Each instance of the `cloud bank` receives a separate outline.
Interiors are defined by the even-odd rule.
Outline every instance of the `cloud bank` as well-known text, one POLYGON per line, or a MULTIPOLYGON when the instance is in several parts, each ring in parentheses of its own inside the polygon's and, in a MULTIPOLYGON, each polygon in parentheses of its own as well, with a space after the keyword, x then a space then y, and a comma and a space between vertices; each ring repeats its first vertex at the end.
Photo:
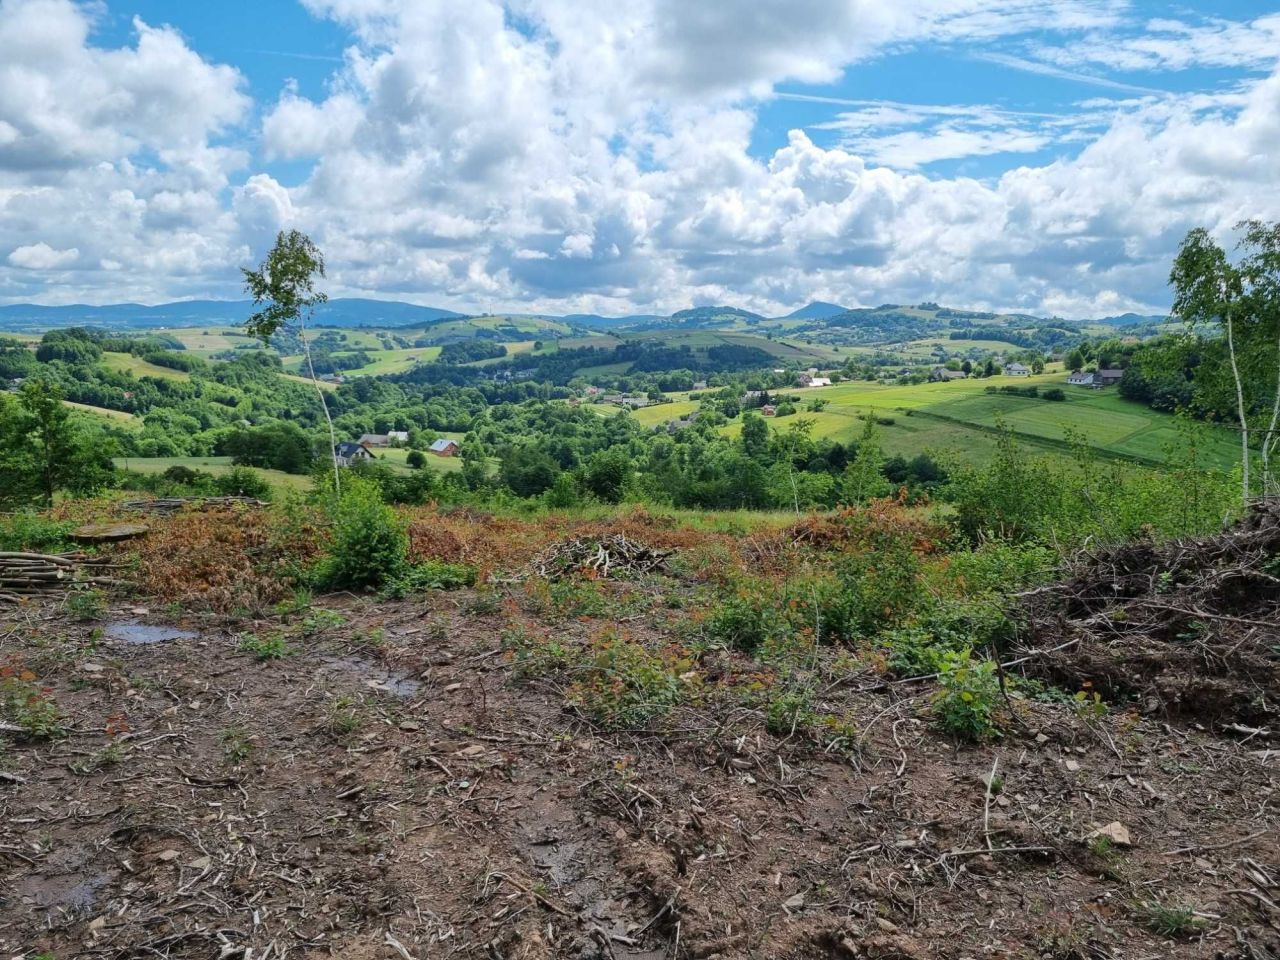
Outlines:
POLYGON ((1263 61, 1276 36, 1276 17, 1245 23, 1134 23, 1126 4, 1101 0, 831 0, 593 3, 586 0, 305 0, 311 14, 341 23, 352 39, 322 98, 309 99, 287 85, 272 102, 254 103, 236 66, 211 62, 175 29, 135 21, 132 43, 116 49, 94 45, 92 9, 64 0, 0 0, 0 281, 0 300, 58 302, 235 295, 237 267, 259 257, 277 228, 295 226, 312 233, 329 257, 331 293, 396 297, 460 308, 566 312, 655 312, 717 301, 775 313, 815 298, 852 304, 926 300, 1082 316, 1167 305, 1167 262, 1185 230, 1203 224, 1224 235, 1241 217, 1280 217, 1280 71, 1263 61), (763 155, 751 145, 761 110, 788 84, 833 84, 849 65, 938 43, 1028 62, 1055 71, 1178 70, 1231 63, 1252 73, 1198 95, 1151 95, 1138 83, 1096 87, 1068 116, 962 102, 943 105, 833 100, 829 121, 790 131, 784 144, 763 155), (1009 156, 1002 172, 981 179, 937 172, 940 161, 1009 156), (305 171, 291 181, 279 166, 305 171))

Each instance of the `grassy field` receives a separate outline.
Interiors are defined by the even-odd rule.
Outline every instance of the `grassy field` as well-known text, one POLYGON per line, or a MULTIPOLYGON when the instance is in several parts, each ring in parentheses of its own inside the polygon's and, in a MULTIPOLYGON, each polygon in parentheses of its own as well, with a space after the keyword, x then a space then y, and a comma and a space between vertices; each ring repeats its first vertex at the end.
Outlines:
MULTIPOLYGON (((232 457, 179 457, 145 458, 127 457, 115 458, 114 462, 118 468, 146 474, 159 474, 173 466, 182 466, 216 475, 226 474, 233 468, 232 457)), ((312 484, 309 476, 292 474, 271 470, 256 470, 275 488, 298 490, 309 490, 312 484)))
POLYGON ((133 414, 128 412, 105 408, 63 400, 65 405, 75 410, 110 420, 117 426, 126 426, 139 427, 141 423, 140 419, 133 414))
POLYGON ((187 352, 200 357, 207 358, 213 354, 225 351, 246 343, 249 339, 242 329, 231 327, 212 326, 208 327, 175 328, 157 331, 177 338, 183 344, 187 352))
POLYGON ((284 379, 303 384, 314 389, 315 384, 318 383, 322 390, 332 391, 337 389, 338 385, 320 380, 321 381, 313 381, 308 377, 300 375, 288 374, 280 374, 284 379))
MULTIPOLYGON (((1030 378, 1004 377, 902 386, 855 382, 820 388, 785 390, 784 394, 801 398, 798 415, 769 421, 774 430, 784 430, 799 417, 811 421, 814 436, 846 442, 856 439, 866 425, 861 416, 872 413, 894 422, 880 426, 885 451, 906 456, 929 450, 976 462, 990 455, 996 439, 996 426, 1002 421, 1030 448, 1060 452, 1069 429, 1081 433, 1089 445, 1104 454, 1137 460, 1163 462, 1167 446, 1177 440, 1173 417, 1120 398, 1116 390, 1092 391, 1066 386, 1061 370, 1030 378), (988 386, 1062 386, 1068 400, 1057 402, 984 392, 988 386), (802 409, 811 399, 825 399, 826 407, 817 413, 802 409)), ((634 413, 639 423, 650 428, 687 415, 697 408, 696 402, 681 401, 642 409, 634 413)), ((1207 454, 1211 461, 1228 468, 1238 456, 1236 437, 1226 428, 1213 428, 1207 454)), ((723 428, 728 435, 737 436, 740 420, 723 428)), ((612 407, 592 406, 604 416, 614 411, 612 407)))
POLYGON ((110 370, 118 372, 127 372, 138 378, 146 376, 179 381, 190 381, 189 373, 154 364, 127 353, 105 352, 102 359, 103 366, 110 370))
MULTIPOLYGON (((460 457, 441 457, 425 453, 425 468, 447 473, 461 471, 463 464, 460 457)), ((408 470, 407 457, 410 451, 408 448, 382 448, 375 450, 375 455, 379 460, 391 465, 408 470)), ((440 436, 461 441, 463 436, 459 434, 440 434, 440 436)))

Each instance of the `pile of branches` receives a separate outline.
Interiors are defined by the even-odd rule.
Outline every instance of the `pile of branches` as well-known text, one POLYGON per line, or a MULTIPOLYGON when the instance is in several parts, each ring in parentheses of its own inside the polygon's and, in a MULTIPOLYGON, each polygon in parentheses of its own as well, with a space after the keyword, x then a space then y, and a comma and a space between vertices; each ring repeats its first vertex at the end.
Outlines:
POLYGON ((1030 641, 1022 652, 1026 672, 1070 689, 1094 689, 1113 701, 1136 702, 1145 712, 1262 724, 1280 714, 1280 502, 1257 504, 1234 529, 1215 536, 1158 543, 1130 543, 1083 555, 1066 580, 1022 594, 1021 600, 1030 626, 1030 641))
POLYGON ((187 508, 208 509, 219 509, 239 506, 256 507, 266 507, 268 502, 251 497, 235 496, 222 496, 218 497, 171 497, 129 501, 121 503, 124 509, 150 513, 171 514, 187 508))
POLYGON ((79 553, 54 555, 18 552, 0 552, 0 602, 19 603, 29 597, 65 591, 70 588, 84 586, 119 586, 122 582, 105 573, 117 567, 104 559, 79 553))
POLYGON ((668 573, 667 561, 676 551, 657 549, 620 534, 611 534, 605 536, 590 538, 576 537, 555 543, 544 550, 531 562, 532 572, 545 579, 554 580, 571 575, 583 575, 601 578, 612 577, 634 577, 656 572, 668 573))

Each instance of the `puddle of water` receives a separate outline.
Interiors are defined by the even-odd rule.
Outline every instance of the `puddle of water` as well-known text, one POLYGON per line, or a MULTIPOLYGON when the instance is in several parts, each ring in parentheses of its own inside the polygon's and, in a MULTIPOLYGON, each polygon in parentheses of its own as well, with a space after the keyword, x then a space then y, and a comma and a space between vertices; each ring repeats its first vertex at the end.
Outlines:
POLYGON ((132 645, 143 645, 198 637, 196 632, 169 626, 155 626, 122 621, 109 623, 103 632, 106 638, 132 645))
POLYGON ((91 875, 47 877, 38 875, 28 878, 18 885, 17 892, 21 898, 33 901, 35 906, 42 909, 54 909, 65 910, 78 917, 90 916, 98 910, 99 892, 114 879, 111 873, 96 873, 91 875))
POLYGON ((361 657, 351 656, 326 661, 326 669, 352 674, 361 679, 365 686, 375 691, 387 693, 400 698, 407 698, 415 695, 422 689, 422 683, 407 674, 391 670, 384 666, 361 657))

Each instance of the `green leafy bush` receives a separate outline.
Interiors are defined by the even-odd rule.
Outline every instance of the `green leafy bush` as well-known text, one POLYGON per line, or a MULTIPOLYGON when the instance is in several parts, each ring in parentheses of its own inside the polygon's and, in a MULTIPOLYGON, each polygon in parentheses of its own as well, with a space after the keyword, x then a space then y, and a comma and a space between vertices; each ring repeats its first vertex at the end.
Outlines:
POLYGON ((791 633, 791 626, 784 611, 782 601, 768 582, 743 580, 739 582, 720 604, 712 609, 703 622, 703 632, 710 641, 723 646, 753 653, 764 646, 777 642, 791 633))
POLYGON ((462 564, 456 564, 434 559, 430 559, 419 563, 407 566, 398 574, 388 581, 383 590, 383 596, 395 599, 430 590, 446 590, 472 586, 476 580, 475 568, 462 564))
POLYGON ((384 504, 377 484, 363 477, 352 475, 345 478, 332 518, 333 536, 329 555, 321 564, 319 579, 324 586, 339 588, 356 588, 377 587, 395 580, 405 570, 408 541, 406 526, 391 508, 384 504))
POLYGON ((0 524, 0 551, 26 551, 57 552, 70 547, 69 535, 75 527, 73 523, 50 520, 34 512, 18 511, 5 517, 0 524))
POLYGON ((934 699, 934 713, 939 725, 944 731, 967 740, 980 741, 998 732, 994 717, 994 712, 1000 694, 995 662, 987 660, 974 660, 970 650, 958 652, 944 652, 941 657, 939 679, 941 689, 934 699))
POLYGON ((213 481, 213 486, 218 495, 246 497, 269 501, 272 492, 270 484, 256 471, 248 467, 235 466, 225 474, 215 477, 213 481))
POLYGON ((260 636, 254 633, 246 633, 241 635, 238 647, 242 652, 250 653, 258 659, 263 661, 283 658, 293 653, 292 649, 288 644, 283 633, 277 631, 264 636, 260 636))

